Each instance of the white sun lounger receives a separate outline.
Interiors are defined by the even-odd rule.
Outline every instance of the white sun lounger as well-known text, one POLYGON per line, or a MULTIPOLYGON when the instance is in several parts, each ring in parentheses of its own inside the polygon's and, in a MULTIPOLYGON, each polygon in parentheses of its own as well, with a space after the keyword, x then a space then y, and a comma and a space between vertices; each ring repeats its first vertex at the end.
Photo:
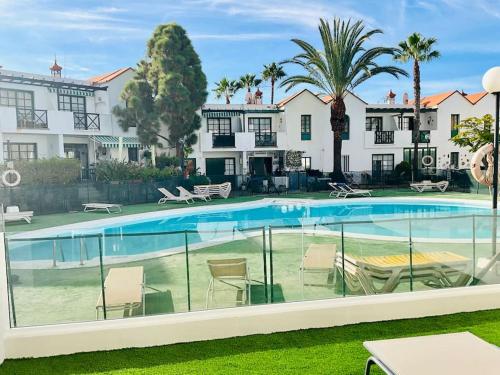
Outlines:
POLYGON ((104 284, 104 300, 101 292, 96 305, 96 319, 99 320, 99 312, 104 309, 104 302, 106 307, 106 312, 110 311, 123 310, 131 315, 134 308, 141 307, 145 316, 145 281, 144 270, 142 266, 133 267, 111 268, 106 277, 104 284))
POLYGON ((364 346, 372 355, 366 362, 365 375, 370 374, 371 366, 377 364, 387 375, 442 375, 446 374, 463 375, 467 374, 496 375, 500 373, 500 349, 468 332, 425 336, 364 342, 364 346))
POLYGON ((343 194, 343 191, 338 187, 337 187, 335 183, 329 182, 328 183, 328 184, 332 190, 329 195, 329 197, 333 197, 338 198, 343 194))
POLYGON ((231 190, 232 187, 230 182, 226 182, 221 184, 205 185, 198 185, 194 186, 194 190, 195 194, 210 195, 218 195, 223 198, 226 199, 229 197, 231 190))
POLYGON ((85 203, 87 204, 83 204, 84 208, 84 212, 90 212, 99 210, 103 210, 107 211, 108 215, 109 214, 113 213, 110 211, 115 210, 114 212, 122 212, 120 204, 100 203, 85 203))
POLYGON ((444 180, 434 183, 429 180, 423 180, 422 182, 416 183, 411 183, 410 186, 411 189, 420 193, 421 193, 425 191, 439 190, 441 192, 445 192, 449 186, 449 182, 444 180))
POLYGON ((181 186, 178 186, 177 189, 179 192, 181 197, 183 197, 191 199, 194 201, 194 199, 199 199, 205 201, 205 202, 212 199, 211 198, 209 194, 194 194, 188 191, 188 190, 181 186))
POLYGON ((20 211, 18 206, 8 206, 7 208, 6 206, 6 211, 3 215, 3 218, 5 222, 11 222, 25 220, 29 225, 33 216, 33 211, 20 211))
POLYGON ((160 198, 158 202, 158 204, 163 204, 167 202, 167 201, 184 202, 188 204, 193 203, 194 203, 194 199, 185 196, 179 195, 181 196, 176 196, 166 189, 164 188, 158 188, 158 190, 165 196, 161 198, 160 198))
POLYGON ((371 194, 372 190, 360 189, 354 189, 352 188, 348 185, 344 183, 331 183, 331 187, 335 186, 340 191, 337 195, 337 198, 346 198, 349 196, 360 196, 371 197, 371 194))

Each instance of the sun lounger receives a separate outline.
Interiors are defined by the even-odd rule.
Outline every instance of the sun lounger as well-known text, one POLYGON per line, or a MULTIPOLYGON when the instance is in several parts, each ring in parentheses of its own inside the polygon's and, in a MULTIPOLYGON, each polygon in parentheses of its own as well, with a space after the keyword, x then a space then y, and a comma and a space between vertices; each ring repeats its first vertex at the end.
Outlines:
POLYGON ((107 211, 108 215, 109 213, 110 215, 112 210, 116 210, 113 212, 121 212, 121 205, 119 204, 99 203, 85 203, 87 204, 83 204, 84 208, 84 212, 90 212, 99 210, 103 210, 107 211))
POLYGON ((421 193, 425 191, 439 190, 441 192, 445 192, 449 186, 449 182, 444 180, 442 181, 436 182, 434 183, 429 180, 423 180, 422 182, 416 183, 412 183, 410 184, 410 188, 415 191, 421 193))
POLYGON ((342 253, 337 253, 336 264, 340 273, 344 269, 344 280, 348 288, 354 293, 362 291, 366 294, 391 293, 403 282, 421 282, 434 288, 465 286, 471 279, 471 268, 472 264, 470 259, 452 252, 438 252, 416 253, 412 254, 412 266, 410 271, 410 258, 409 254, 382 256, 357 256, 345 254, 342 262, 342 253))
POLYGON ((371 194, 372 190, 360 189, 354 189, 352 188, 348 185, 344 183, 331 183, 332 190, 335 186, 338 190, 337 198, 346 198, 350 196, 360 196, 371 197, 371 194))
POLYGON ((194 201, 194 199, 199 199, 205 201, 205 202, 212 199, 211 198, 209 194, 194 194, 188 191, 188 190, 181 186, 178 186, 177 189, 179 192, 181 197, 188 198, 194 201))
POLYGON ((335 184, 337 183, 328 182, 328 184, 332 190, 329 195, 329 197, 333 197, 338 198, 343 195, 344 192, 335 184))
POLYGON ((329 243, 327 244, 311 244, 308 248, 305 254, 300 267, 300 273, 302 285, 317 286, 327 286, 332 285, 335 279, 335 269, 336 245, 329 243), (327 275, 327 281, 323 284, 306 284, 304 281, 304 273, 323 273, 327 275))
POLYGON ((364 342, 364 346, 372 355, 366 362, 365 375, 370 374, 371 366, 376 364, 388 375, 400 374, 405 375, 442 375, 446 374, 463 375, 468 374, 495 375, 499 373, 500 365, 500 351, 498 347, 487 342, 468 332, 414 337, 364 342))
POLYGON ((96 319, 99 319, 99 312, 104 310, 104 302, 106 307, 106 312, 120 310, 122 310, 130 315, 132 314, 132 310, 142 306, 144 316, 145 314, 145 279, 144 270, 142 266, 134 267, 111 268, 106 277, 104 284, 104 300, 101 292, 96 305, 96 319))
POLYGON ((188 204, 193 203, 195 202, 192 198, 184 196, 176 196, 166 189, 164 188, 158 188, 159 191, 164 195, 163 197, 159 199, 158 204, 163 204, 167 202, 167 201, 184 202, 188 204))
POLYGON ((231 184, 230 182, 226 182, 221 184, 203 185, 198 185, 194 186, 194 194, 208 195, 212 196, 213 195, 217 195, 225 199, 229 197, 231 190, 231 184))
POLYGON ((206 303, 206 308, 209 308, 209 302, 213 303, 215 298, 215 285, 216 281, 229 286, 236 288, 238 292, 237 303, 244 304, 243 293, 244 291, 246 295, 246 302, 251 305, 251 281, 249 273, 249 269, 246 258, 236 258, 232 259, 219 259, 207 260, 207 262, 211 276, 207 292, 206 303), (236 281, 244 281, 244 288, 233 283, 236 281))
POLYGON ((7 208, 6 206, 6 211, 3 215, 3 218, 5 222, 10 222, 19 221, 23 220, 30 224, 33 216, 33 211, 20 211, 18 206, 8 206, 7 208))

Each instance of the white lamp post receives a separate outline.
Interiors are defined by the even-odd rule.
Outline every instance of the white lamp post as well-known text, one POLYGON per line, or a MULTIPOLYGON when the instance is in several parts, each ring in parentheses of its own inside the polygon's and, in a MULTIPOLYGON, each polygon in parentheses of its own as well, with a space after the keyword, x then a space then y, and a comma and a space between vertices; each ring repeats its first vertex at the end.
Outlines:
POLYGON ((500 100, 500 66, 498 67, 494 67, 488 70, 484 75, 482 81, 483 88, 489 93, 494 94, 496 98, 496 106, 494 142, 494 164, 493 187, 493 209, 497 210, 498 192, 498 166, 499 144, 499 122, 500 100))

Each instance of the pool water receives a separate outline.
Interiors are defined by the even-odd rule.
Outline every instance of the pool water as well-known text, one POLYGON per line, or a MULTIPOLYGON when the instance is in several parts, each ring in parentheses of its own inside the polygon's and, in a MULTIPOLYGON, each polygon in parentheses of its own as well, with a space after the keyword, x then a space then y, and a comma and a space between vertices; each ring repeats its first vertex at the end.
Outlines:
MULTIPOLYGON (((463 239, 471 238, 473 232, 472 215, 489 215, 492 211, 484 205, 455 202, 419 200, 385 200, 365 199, 353 201, 303 202, 270 202, 223 206, 204 207, 186 212, 165 212, 165 216, 148 219, 146 214, 138 218, 116 218, 114 223, 98 223, 83 230, 76 229, 47 232, 44 236, 70 236, 80 234, 104 234, 104 240, 102 245, 104 256, 118 256, 137 255, 164 250, 179 250, 184 246, 187 238, 190 245, 229 236, 233 233, 262 227, 303 226, 307 229, 340 231, 342 222, 344 232, 351 235, 397 237, 409 238, 410 228, 412 237, 430 238, 463 239), (168 234, 164 232, 176 232, 168 234)), ((86 259, 98 257, 98 238, 86 238, 85 240, 75 239, 63 239, 56 241, 58 247, 54 248, 53 241, 39 240, 27 242, 9 241, 9 256, 12 261, 49 260, 56 254, 58 261, 75 261, 81 258, 83 244, 86 259)), ((475 220, 474 232, 477 238, 491 236, 491 219, 475 220)))

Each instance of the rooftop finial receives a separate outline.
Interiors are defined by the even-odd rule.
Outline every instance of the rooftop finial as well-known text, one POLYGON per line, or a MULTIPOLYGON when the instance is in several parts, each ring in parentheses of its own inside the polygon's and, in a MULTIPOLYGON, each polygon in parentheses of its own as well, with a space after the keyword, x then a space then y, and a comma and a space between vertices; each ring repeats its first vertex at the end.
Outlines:
POLYGON ((54 56, 54 64, 49 68, 51 72, 51 76, 61 78, 61 72, 63 68, 59 65, 57 63, 57 58, 55 54, 54 56))

